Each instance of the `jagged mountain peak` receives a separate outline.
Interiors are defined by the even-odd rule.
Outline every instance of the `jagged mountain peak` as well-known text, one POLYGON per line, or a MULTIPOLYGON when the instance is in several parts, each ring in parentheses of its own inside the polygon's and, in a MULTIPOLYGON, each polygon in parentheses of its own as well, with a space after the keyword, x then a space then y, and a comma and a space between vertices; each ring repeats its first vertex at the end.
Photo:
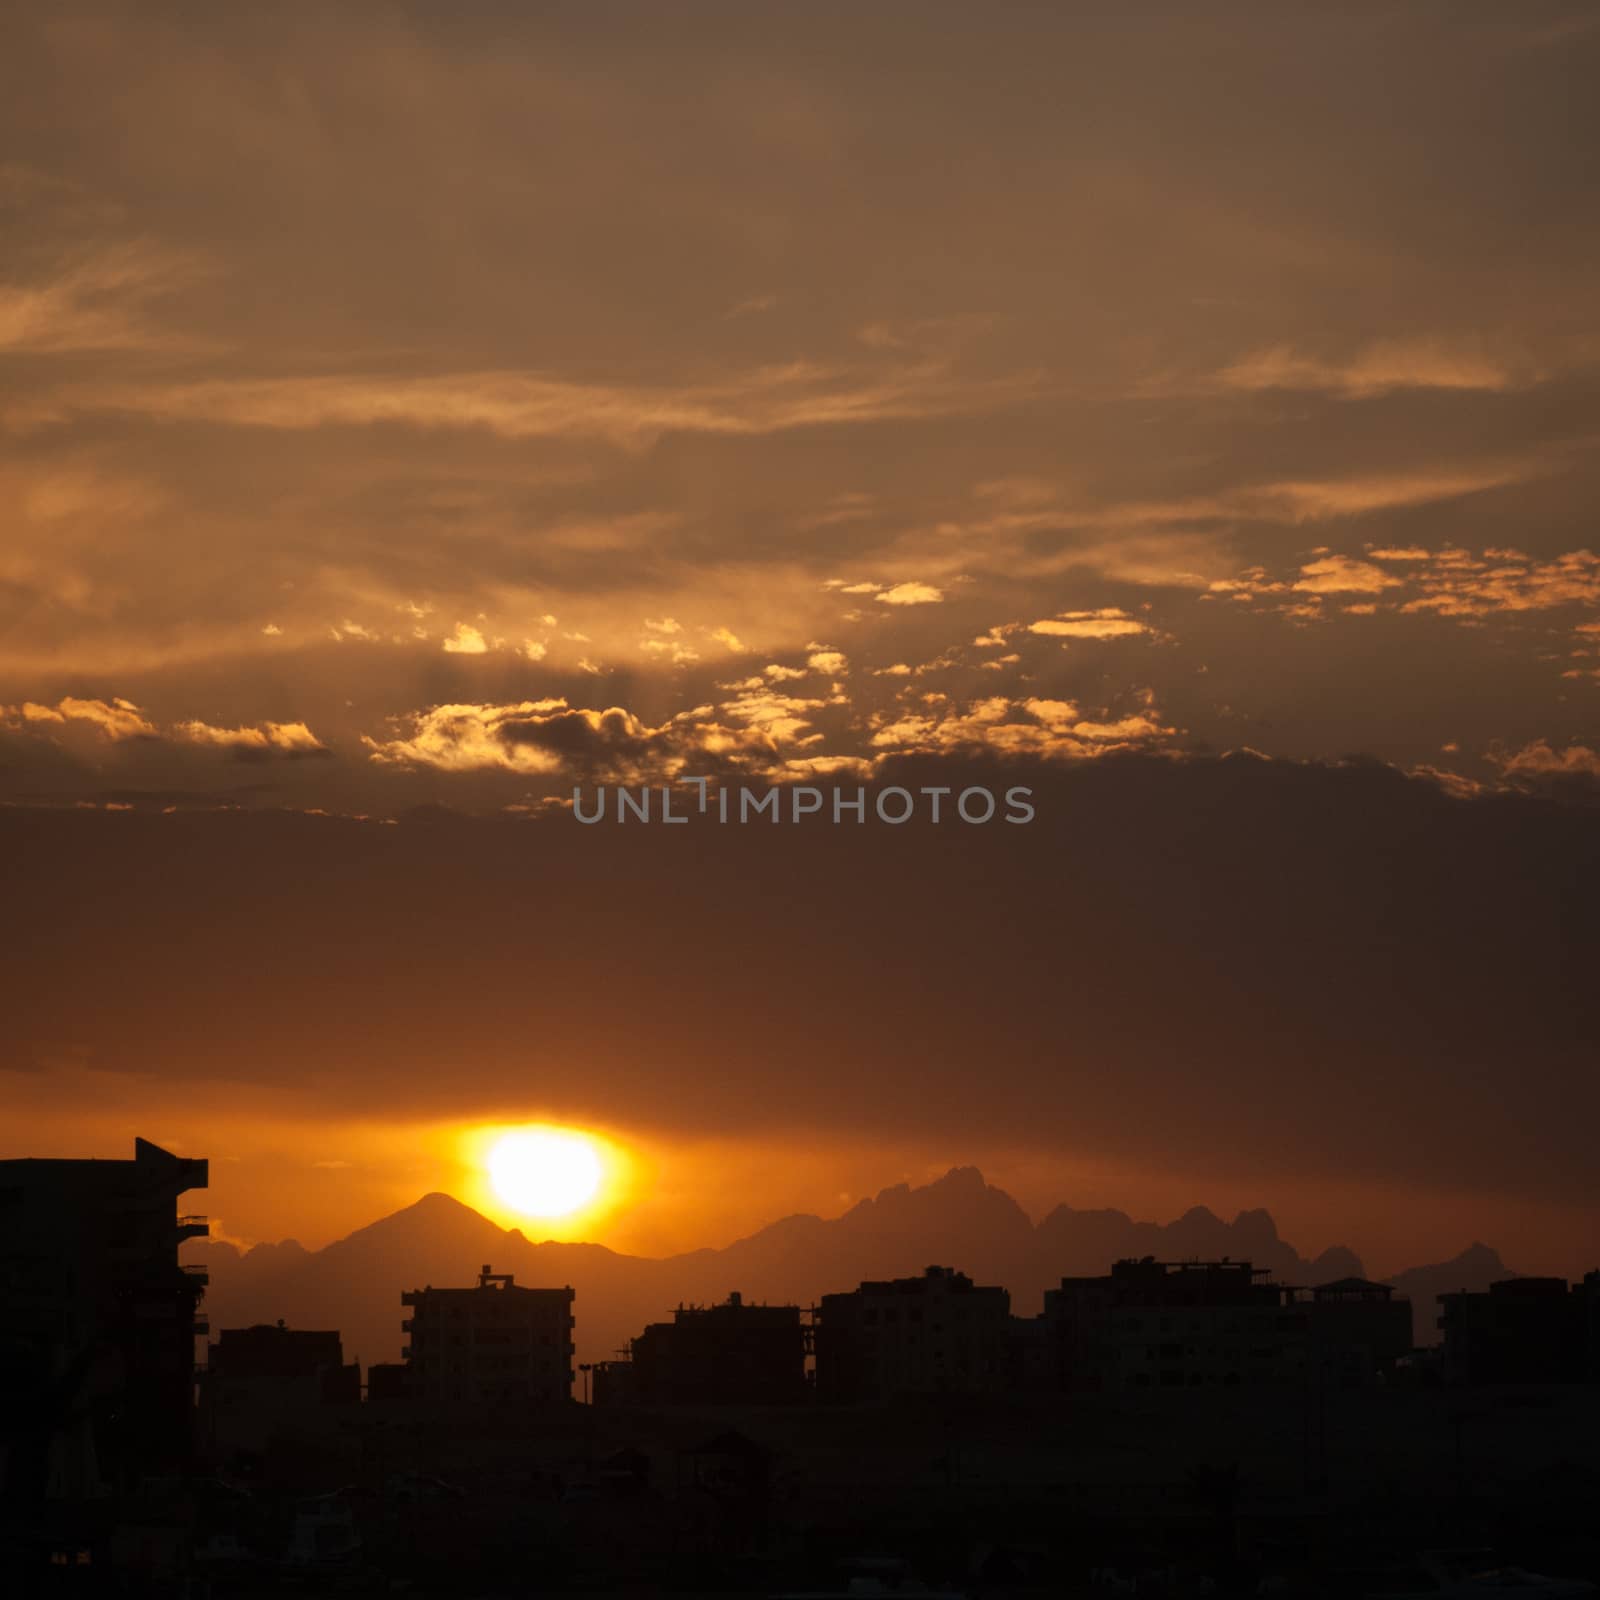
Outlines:
POLYGON ((1344 1246, 1331 1246, 1318 1254, 1312 1261, 1314 1282, 1326 1283, 1348 1278, 1366 1278, 1366 1270, 1361 1258, 1353 1251, 1344 1246))
POLYGON ((1234 1218, 1232 1226, 1236 1232, 1259 1236, 1277 1242, 1279 1238, 1275 1220, 1267 1209, 1260 1207, 1240 1210, 1234 1218))
POLYGON ((927 1186, 931 1189, 979 1192, 990 1189, 980 1169, 975 1166, 956 1166, 948 1169, 945 1174, 927 1186))

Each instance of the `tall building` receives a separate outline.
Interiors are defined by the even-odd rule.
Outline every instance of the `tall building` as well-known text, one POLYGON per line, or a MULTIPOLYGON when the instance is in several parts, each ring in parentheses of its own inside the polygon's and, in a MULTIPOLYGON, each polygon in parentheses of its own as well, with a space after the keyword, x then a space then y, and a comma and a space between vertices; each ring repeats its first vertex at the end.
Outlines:
POLYGON ((1112 1390, 1303 1382, 1349 1385, 1375 1382, 1411 1348, 1411 1306, 1388 1286, 1351 1278, 1307 1290, 1273 1282, 1269 1271, 1242 1260, 1163 1262, 1148 1258, 1120 1260, 1103 1276, 1065 1278, 1045 1295, 1044 1322, 1062 1388, 1112 1390))
POLYGON ((412 1312, 401 1324, 410 1341, 402 1350, 411 1379, 405 1387, 410 1399, 441 1405, 551 1404, 571 1400, 573 1380, 574 1289, 518 1287, 512 1274, 496 1274, 484 1264, 475 1288, 409 1290, 401 1295, 402 1305, 412 1312))
POLYGON ((195 1338, 206 1327, 197 1312, 207 1281, 203 1267, 178 1262, 181 1242, 208 1234, 206 1218, 179 1213, 179 1196, 208 1185, 208 1162, 179 1157, 137 1138, 132 1160, 12 1160, 0 1162, 0 1366, 17 1389, 0 1428, 28 1419, 34 1454, 18 1442, 8 1450, 7 1494, 27 1494, 30 1488, 59 1497, 83 1496, 182 1466, 193 1442, 195 1338))
POLYGON ((648 1325, 631 1343, 628 1363, 602 1363, 595 1390, 596 1404, 681 1405, 794 1405, 806 1399, 805 1338, 797 1305, 748 1305, 736 1291, 721 1305, 678 1307, 671 1322, 648 1325))
POLYGON ((1009 1294, 1004 1288, 975 1285, 968 1275, 947 1267, 929 1266, 921 1277, 861 1283, 854 1291, 824 1295, 817 1310, 814 1331, 817 1398, 824 1404, 858 1404, 905 1394, 993 1391, 1009 1387, 1012 1331, 1009 1294))

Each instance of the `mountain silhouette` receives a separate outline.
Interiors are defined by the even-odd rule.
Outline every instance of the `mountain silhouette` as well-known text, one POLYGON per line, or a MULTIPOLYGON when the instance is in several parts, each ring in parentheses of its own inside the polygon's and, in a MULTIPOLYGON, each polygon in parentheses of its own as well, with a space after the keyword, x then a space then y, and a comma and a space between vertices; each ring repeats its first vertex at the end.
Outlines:
MULTIPOLYGON (((402 1339, 400 1294, 409 1288, 470 1285, 484 1262, 531 1285, 572 1285, 576 1292, 578 1360, 604 1360, 651 1321, 664 1320, 678 1304, 720 1301, 735 1289, 750 1299, 812 1304, 825 1292, 850 1288, 862 1279, 914 1275, 933 1263, 961 1268, 979 1281, 1005 1284, 1019 1315, 1039 1311, 1044 1290, 1066 1275, 1103 1273, 1122 1256, 1249 1259, 1286 1283, 1313 1284, 1365 1273, 1359 1256, 1339 1246, 1307 1260, 1282 1238, 1266 1209, 1243 1210, 1230 1222, 1199 1206, 1167 1224, 1135 1220, 1119 1210, 1056 1207, 1036 1224, 1008 1193, 987 1183, 977 1168, 961 1167, 924 1186, 897 1184, 830 1220, 808 1214, 790 1215, 728 1245, 659 1258, 631 1256, 592 1243, 534 1242, 439 1192, 315 1251, 292 1240, 240 1250, 215 1240, 204 1251, 212 1278, 206 1304, 214 1329, 284 1318, 291 1326, 338 1328, 349 1360, 397 1360, 402 1339)), ((1492 1249, 1477 1244, 1450 1262, 1413 1269, 1392 1281, 1416 1301, 1416 1338, 1433 1341, 1436 1294, 1512 1275, 1492 1249)))
POLYGON ((1497 1251, 1481 1242, 1475 1242, 1451 1260, 1407 1269, 1390 1280, 1399 1292, 1405 1293, 1413 1302, 1414 1337, 1418 1344, 1435 1344, 1440 1336, 1437 1326, 1439 1295, 1460 1290, 1481 1291, 1493 1282, 1519 1276, 1503 1263, 1497 1251))

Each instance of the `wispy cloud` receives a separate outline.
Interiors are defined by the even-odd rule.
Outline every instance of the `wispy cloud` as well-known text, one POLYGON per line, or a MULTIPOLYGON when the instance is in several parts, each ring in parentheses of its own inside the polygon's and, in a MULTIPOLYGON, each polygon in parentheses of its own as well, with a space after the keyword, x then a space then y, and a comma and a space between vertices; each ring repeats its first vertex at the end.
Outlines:
POLYGON ((1224 390, 1291 390, 1327 393, 1350 399, 1362 399, 1408 389, 1428 389, 1494 392, 1530 387, 1543 377, 1542 367, 1526 356, 1490 352, 1481 341, 1440 338, 1409 338, 1371 341, 1342 356, 1317 356, 1285 343, 1256 351, 1215 373, 1213 385, 1224 390))
POLYGON ((479 371, 437 376, 309 376, 286 378, 215 378, 194 382, 85 384, 58 389, 49 402, 59 414, 119 413, 159 420, 295 431, 324 427, 395 424, 428 430, 482 430, 507 439, 596 436, 629 448, 644 448, 666 432, 692 432, 753 436, 822 425, 941 418, 980 413, 1039 392, 1042 379, 1035 373, 969 379, 942 362, 846 368, 799 362, 733 374, 721 381, 654 387, 584 381, 531 371, 479 371))
POLYGON ((76 251, 46 272, 0 284, 0 348, 16 352, 63 352, 102 350, 197 350, 206 347, 191 336, 157 323, 150 314, 152 303, 194 281, 205 270, 195 257, 136 240, 76 251))

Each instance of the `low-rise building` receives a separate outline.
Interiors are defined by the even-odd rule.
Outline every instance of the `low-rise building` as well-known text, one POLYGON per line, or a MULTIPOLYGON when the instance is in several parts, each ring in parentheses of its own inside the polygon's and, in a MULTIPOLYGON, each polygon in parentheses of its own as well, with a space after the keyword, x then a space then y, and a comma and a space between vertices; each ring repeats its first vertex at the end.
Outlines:
POLYGON ((1594 1380, 1595 1296, 1600 1293, 1600 1275, 1592 1274, 1570 1288, 1564 1278, 1522 1277, 1492 1283, 1486 1291, 1441 1294, 1439 1324, 1443 1335, 1441 1365, 1445 1383, 1472 1385, 1512 1383, 1570 1383, 1594 1380))
POLYGON ((750 1304, 734 1291, 723 1304, 678 1306, 671 1322, 650 1324, 631 1343, 627 1362, 600 1363, 595 1370, 597 1404, 781 1406, 800 1404, 806 1397, 805 1335, 798 1306, 750 1304))
POLYGON ((1242 1260, 1162 1262, 1149 1258, 1118 1261, 1105 1276, 1063 1278, 1059 1288, 1046 1291, 1044 1315, 1061 1388, 1113 1390, 1315 1382, 1343 1386, 1379 1381, 1412 1346, 1411 1307, 1388 1286, 1350 1277, 1308 1290, 1274 1282, 1269 1271, 1242 1260))
MULTIPOLYGON (((1414 1347, 1412 1302, 1388 1285, 1351 1276, 1315 1287, 1309 1291, 1310 1318, 1309 1325, 1314 1367, 1322 1382, 1341 1387, 1360 1386, 1392 1376, 1414 1347)), ((1296 1304, 1306 1304, 1305 1291, 1294 1291, 1296 1304)))
POLYGON ((407 1362, 369 1363, 366 1374, 365 1399, 370 1403, 387 1404, 407 1400, 410 1394, 410 1366, 407 1362))
POLYGON ((814 1331, 817 1400, 826 1404, 860 1404, 906 1394, 997 1391, 1010 1387, 1012 1331, 1009 1294, 1004 1288, 976 1285, 968 1275, 947 1267, 929 1266, 921 1277, 863 1282, 853 1291, 824 1295, 816 1312, 814 1331))
POLYGON ((326 1424, 338 1408, 356 1405, 360 1399, 360 1366, 344 1363, 341 1337, 337 1331, 291 1329, 281 1322, 225 1331, 210 1345, 201 1385, 203 1435, 209 1447, 222 1451, 258 1448, 284 1431, 326 1424))
POLYGON ((495 1274, 487 1263, 482 1268, 475 1288, 425 1288, 402 1293, 402 1305, 411 1311, 401 1324, 410 1341, 402 1350, 409 1372, 408 1394, 414 1400, 435 1405, 551 1405, 571 1400, 574 1378, 573 1287, 537 1288, 516 1285, 512 1274, 495 1274))

